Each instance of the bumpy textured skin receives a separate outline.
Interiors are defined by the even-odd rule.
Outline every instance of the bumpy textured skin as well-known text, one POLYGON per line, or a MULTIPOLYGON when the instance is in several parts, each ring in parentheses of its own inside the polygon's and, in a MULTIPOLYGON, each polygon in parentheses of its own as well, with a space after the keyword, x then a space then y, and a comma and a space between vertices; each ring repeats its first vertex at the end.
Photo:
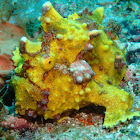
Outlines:
POLYGON ((117 88, 124 75, 126 70, 124 65, 119 71, 114 66, 115 58, 119 56, 122 61, 126 61, 124 55, 120 49, 108 37, 103 30, 102 22, 104 11, 102 7, 95 10, 92 16, 88 15, 84 18, 95 22, 99 25, 97 30, 89 31, 86 23, 81 23, 75 19, 80 17, 75 15, 77 14, 72 15, 67 19, 60 16, 53 7, 50 2, 46 2, 42 8, 42 15, 39 19, 41 20, 44 31, 44 37, 39 38, 40 42, 31 42, 24 37, 21 40, 21 45, 14 53, 13 59, 17 67, 14 75, 11 80, 11 85, 14 87, 16 95, 16 112, 22 115, 29 114, 29 111, 33 111, 33 114, 43 115, 45 119, 51 118, 52 119, 66 111, 74 109, 79 110, 79 108, 92 104, 104 106, 106 109, 104 123, 104 127, 112 127, 120 121, 124 122, 128 119, 130 119, 134 116, 139 116, 139 112, 129 112, 133 103, 133 97, 127 92, 122 89, 117 88), (73 74, 70 66, 74 66, 78 67, 78 62, 76 66, 77 56, 81 56, 77 58, 84 62, 88 68, 93 73, 90 80, 79 83, 74 82, 73 74), (85 46, 90 43, 92 49, 85 49, 85 46), (34 50, 34 46, 36 46, 34 50))

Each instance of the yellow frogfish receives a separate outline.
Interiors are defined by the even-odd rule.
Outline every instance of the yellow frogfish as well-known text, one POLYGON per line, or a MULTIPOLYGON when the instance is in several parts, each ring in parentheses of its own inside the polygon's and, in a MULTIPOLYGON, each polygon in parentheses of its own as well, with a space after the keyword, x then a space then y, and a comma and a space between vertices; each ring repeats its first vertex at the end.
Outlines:
POLYGON ((14 87, 16 99, 16 112, 21 115, 28 115, 32 117, 36 117, 36 115, 44 116, 45 119, 54 119, 56 115, 60 115, 66 111, 70 111, 74 109, 78 110, 83 107, 93 104, 103 106, 106 108, 103 127, 112 127, 121 121, 123 122, 136 116, 139 116, 139 112, 131 112, 130 110, 133 103, 133 98, 131 94, 118 87, 126 71, 125 55, 116 45, 105 32, 102 23, 104 12, 104 8, 102 7, 97 8, 92 14, 79 15, 75 13, 67 18, 63 18, 54 8, 50 2, 45 2, 42 7, 42 14, 39 19, 44 30, 41 37, 38 38, 38 42, 32 42, 25 37, 22 37, 20 41, 20 46, 13 51, 13 56, 12 58, 16 67, 14 71, 14 74, 11 79, 11 85, 14 87), (94 23, 96 26, 92 27, 94 23))

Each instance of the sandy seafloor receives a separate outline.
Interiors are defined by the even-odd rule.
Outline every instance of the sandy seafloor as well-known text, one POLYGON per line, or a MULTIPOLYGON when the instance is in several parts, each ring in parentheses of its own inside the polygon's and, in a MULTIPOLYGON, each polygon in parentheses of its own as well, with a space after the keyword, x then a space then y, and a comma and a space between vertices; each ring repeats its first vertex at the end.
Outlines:
MULTIPOLYGON (((64 1, 57 0, 55 1, 51 0, 51 1, 59 13, 64 17, 66 17, 70 14, 81 11, 87 7, 89 11, 94 11, 97 7, 102 6, 105 8, 105 13, 104 15, 103 24, 108 32, 113 32, 114 34, 109 35, 112 37, 115 33, 120 37, 115 41, 121 49, 126 49, 126 56, 128 71, 127 80, 120 85, 127 91, 134 96, 134 103, 131 110, 140 110, 140 45, 140 2, 136 0, 132 1, 130 0, 126 1, 100 0, 62 0, 64 1), (119 29, 112 28, 109 23, 112 19, 119 29)), ((57 125, 56 123, 36 124, 33 129, 23 130, 9 130, 0 126, 0 139, 14 140, 100 140, 104 139, 113 140, 140 140, 140 118, 138 117, 123 123, 118 124, 117 126, 111 129, 106 129, 102 127, 104 115, 102 111, 97 111, 93 109, 95 113, 91 115, 95 121, 95 125, 84 125, 78 121, 76 115, 69 117, 67 121, 57 125)), ((6 1, 4 0, 0 0, 0 20, 1 24, 0 31, 0 56, 3 56, 3 54, 11 55, 11 51, 18 43, 21 36, 26 34, 31 38, 37 38, 37 30, 39 27, 37 20, 36 20, 40 14, 41 10, 41 5, 46 1, 40 0, 27 0, 23 2, 22 0, 10 0, 6 1), (6 22, 10 22, 10 23, 21 27, 21 30, 17 34, 19 35, 14 34, 14 38, 10 36, 13 28, 16 28, 8 24, 5 29, 2 23, 6 22)), ((2 105, 2 92, 0 95, 0 121, 1 121, 12 114, 14 109, 14 97, 13 97, 13 103, 8 103, 7 104, 8 100, 3 100, 4 105, 2 105)), ((83 111, 76 113, 83 117, 90 115, 83 111)), ((1 81, 8 78, 1 73, 0 78, 1 81)), ((4 72, 0 68, 0 73, 4 72)), ((1 68, 4 64, 0 63, 1 68)), ((3 57, 0 57, 2 63, 3 57)), ((12 67, 7 67, 10 69, 12 67)), ((6 97, 8 98, 8 94, 6 97)))

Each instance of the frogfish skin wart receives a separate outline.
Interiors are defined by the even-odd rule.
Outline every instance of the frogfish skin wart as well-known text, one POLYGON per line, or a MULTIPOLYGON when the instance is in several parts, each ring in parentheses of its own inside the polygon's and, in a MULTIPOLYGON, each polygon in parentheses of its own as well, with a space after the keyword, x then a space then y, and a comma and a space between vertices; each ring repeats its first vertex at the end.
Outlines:
POLYGON ((103 7, 97 8, 93 13, 80 15, 75 13, 67 18, 64 18, 55 10, 50 2, 45 2, 42 7, 42 15, 39 19, 44 30, 36 42, 32 42, 25 37, 22 37, 20 41, 20 46, 13 51, 13 56, 12 58, 16 67, 14 70, 14 75, 12 76, 10 84, 14 87, 16 99, 16 112, 21 115, 28 115, 32 117, 39 115, 44 116, 45 119, 54 119, 56 115, 60 115, 64 112, 73 110, 74 109, 78 110, 85 106, 93 104, 103 106, 106 108, 105 117, 103 127, 112 127, 121 121, 123 122, 136 116, 139 116, 139 112, 131 112, 130 110, 133 103, 133 98, 131 94, 118 87, 126 71, 125 55, 115 44, 104 31, 102 23, 104 11, 103 7), (96 27, 92 28, 93 23, 96 23, 96 27))

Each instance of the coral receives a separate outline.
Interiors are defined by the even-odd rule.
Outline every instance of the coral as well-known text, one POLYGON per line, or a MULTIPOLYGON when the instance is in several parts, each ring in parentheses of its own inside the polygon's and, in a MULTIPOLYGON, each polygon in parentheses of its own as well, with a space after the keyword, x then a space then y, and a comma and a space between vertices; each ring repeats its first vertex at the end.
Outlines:
POLYGON ((121 23, 116 22, 118 21, 113 20, 109 20, 108 24, 107 22, 107 27, 109 31, 114 32, 115 32, 117 35, 120 31, 121 33, 122 27, 121 23))
MULTIPOLYGON (((35 27, 39 27, 38 21, 36 20, 39 15, 39 11, 41 10, 41 6, 44 2, 44 0, 24 0, 26 1, 18 0, 12 0, 12 3, 11 1, 13 8, 9 21, 9 22, 17 25, 25 29, 28 28, 28 34, 32 29, 32 33, 34 33, 36 31, 35 27), (32 22, 31 23, 30 18, 32 18, 32 22), (29 26, 30 23, 30 28, 29 26)), ((7 2, 6 0, 5 4, 7 2)))
POLYGON ((140 42, 140 35, 139 35, 137 36, 136 37, 135 39, 134 37, 134 42, 140 42))
POLYGON ((13 5, 12 0, 8 0, 6 1, 1 1, 0 10, 0 23, 3 22, 4 22, 8 21, 12 13, 13 9, 13 5))
POLYGON ((112 38, 110 39, 114 39, 114 41, 117 37, 118 34, 119 36, 119 34, 122 30, 122 24, 116 21, 111 19, 111 20, 108 21, 106 29, 107 34, 112 38))
POLYGON ((80 60, 73 62, 70 66, 70 72, 72 73, 74 80, 75 83, 80 83, 89 81, 93 77, 94 73, 89 64, 84 60, 80 60))
POLYGON ((126 51, 126 59, 128 64, 135 63, 139 63, 140 61, 140 46, 139 48, 140 44, 140 43, 136 43, 132 42, 130 43, 128 43, 126 49, 127 53, 126 51))
POLYGON ((15 25, 11 24, 7 22, 4 22, 0 27, 0 75, 2 76, 9 75, 11 70, 13 70, 14 69, 13 62, 11 59, 13 48, 14 50, 15 46, 19 46, 19 40, 24 34, 24 30, 19 27, 15 25))
POLYGON ((7 75, 11 72, 10 71, 14 69, 14 67, 12 65, 13 63, 11 59, 10 60, 11 56, 7 54, 2 54, 4 55, 0 55, 0 75, 7 75))
POLYGON ((126 71, 126 66, 124 65, 125 59, 125 55, 105 33, 102 23, 104 11, 103 7, 97 8, 92 14, 82 17, 76 16, 86 22, 81 23, 80 20, 74 19, 75 15, 71 15, 71 19, 64 18, 55 10, 50 2, 46 2, 42 7, 42 16, 38 18, 42 22, 42 26, 44 30, 44 36, 39 38, 39 42, 31 42, 24 36, 21 40, 20 47, 13 52, 14 54, 13 59, 16 64, 15 74, 11 80, 11 85, 14 87, 16 95, 16 112, 22 115, 28 114, 28 116, 41 115, 46 119, 59 119, 62 113, 74 109, 78 110, 83 107, 92 104, 103 106, 106 108, 105 117, 103 127, 112 127, 121 121, 123 122, 135 116, 139 116, 139 112, 129 112, 133 103, 133 99, 132 95, 122 89, 121 90, 117 88, 121 81, 126 71), (88 30, 86 21, 90 21, 97 22, 98 28, 94 30, 88 30), (84 79, 84 75, 87 75, 87 80, 84 79), (80 80, 77 76, 81 76, 80 80))
POLYGON ((28 123, 26 119, 25 121, 25 119, 12 116, 7 119, 9 120, 3 121, 1 123, 1 125, 8 128, 13 129, 24 129, 22 128, 26 129, 29 128, 30 123, 29 122, 28 123))
POLYGON ((123 86, 125 89, 129 89, 133 96, 138 95, 140 91, 140 84, 139 86, 140 78, 140 73, 139 75, 140 71, 140 66, 138 65, 130 64, 132 65, 128 65, 128 67, 126 73, 125 72, 126 78, 124 79, 123 80, 120 84, 122 88, 123 86))
POLYGON ((123 68, 126 64, 125 60, 124 62, 122 56, 118 55, 115 57, 115 61, 114 65, 115 69, 117 69, 119 74, 120 72, 121 74, 121 72, 123 68))

